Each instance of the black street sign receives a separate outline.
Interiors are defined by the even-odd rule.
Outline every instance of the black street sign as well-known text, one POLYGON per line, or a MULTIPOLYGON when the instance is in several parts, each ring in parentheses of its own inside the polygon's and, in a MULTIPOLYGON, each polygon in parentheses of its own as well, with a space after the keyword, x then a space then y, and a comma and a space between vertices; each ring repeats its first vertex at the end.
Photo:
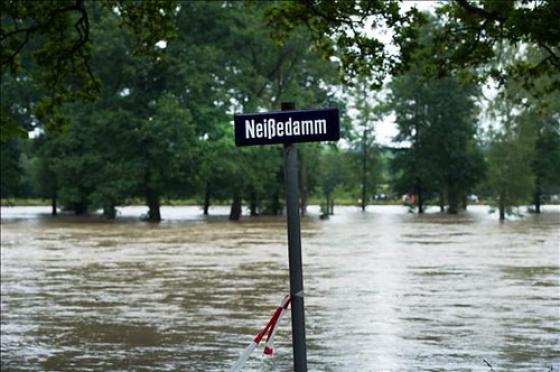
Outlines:
POLYGON ((234 115, 235 135, 235 141, 237 146, 245 146, 303 142, 336 141, 340 138, 339 121, 339 114, 338 109, 320 109, 318 110, 300 110, 276 112, 242 114, 234 115))

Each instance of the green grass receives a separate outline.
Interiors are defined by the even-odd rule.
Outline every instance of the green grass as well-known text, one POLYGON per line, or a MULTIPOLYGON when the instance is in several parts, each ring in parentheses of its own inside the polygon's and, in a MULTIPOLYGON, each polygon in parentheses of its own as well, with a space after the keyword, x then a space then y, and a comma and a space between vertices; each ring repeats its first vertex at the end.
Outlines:
MULTIPOLYGON (((1 206, 50 206, 50 199, 30 198, 10 198, 8 199, 1 199, 1 206)), ((202 206, 202 201, 198 199, 189 198, 187 199, 163 199, 161 203, 162 206, 202 206)), ((335 206, 361 206, 358 200, 348 197, 335 198, 335 206)), ((368 203, 368 205, 402 205, 401 200, 388 200, 384 201, 379 200, 368 203)), ((139 198, 131 198, 123 205, 144 205, 145 203, 143 199, 139 198)), ((324 203, 324 199, 315 197, 313 197, 308 199, 308 205, 320 205, 324 203)), ((212 200, 211 205, 214 206, 229 206, 231 201, 218 201, 212 200)), ((473 203, 469 205, 491 205, 496 202, 492 200, 480 200, 479 203, 473 203)), ((560 202, 552 202, 548 201, 542 205, 549 204, 558 205, 560 202)), ((436 204, 428 204, 432 206, 436 204)))
POLYGON ((14 198, 6 199, 2 198, 0 202, 1 206, 50 206, 50 200, 48 199, 30 198, 14 198))
MULTIPOLYGON (((361 205, 359 200, 348 197, 338 197, 334 199, 335 205, 342 206, 359 206, 361 205)), ((399 200, 374 200, 367 204, 370 205, 402 205, 402 202, 399 200)), ((308 199, 308 205, 320 205, 325 203, 325 199, 313 197, 308 199)))

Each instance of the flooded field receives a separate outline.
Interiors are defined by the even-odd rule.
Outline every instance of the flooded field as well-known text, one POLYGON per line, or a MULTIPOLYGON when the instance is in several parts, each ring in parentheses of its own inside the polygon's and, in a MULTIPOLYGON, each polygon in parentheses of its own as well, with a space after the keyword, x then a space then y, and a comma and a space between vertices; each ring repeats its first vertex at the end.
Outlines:
MULTIPOLYGON (((226 371, 266 321, 289 288, 285 223, 282 218, 256 217, 233 223, 226 221, 227 208, 212 209, 213 217, 204 219, 197 207, 169 207, 162 210, 165 221, 158 226, 137 221, 145 207, 124 207, 119 220, 110 223, 98 218, 48 217, 48 208, 2 208, 1 232, 1 370, 151 370, 226 371)), ((336 208, 334 217, 324 222, 313 213, 302 222, 309 369, 313 371, 547 371, 560 369, 560 207, 546 207, 542 215, 531 215, 501 224, 484 206, 471 207, 467 213, 455 217, 433 212, 423 216, 409 214, 404 207, 371 206, 365 214, 353 207, 336 208)), ((261 360, 259 349, 251 356, 246 371, 288 371, 292 369, 289 312, 276 339, 277 356, 261 360)))

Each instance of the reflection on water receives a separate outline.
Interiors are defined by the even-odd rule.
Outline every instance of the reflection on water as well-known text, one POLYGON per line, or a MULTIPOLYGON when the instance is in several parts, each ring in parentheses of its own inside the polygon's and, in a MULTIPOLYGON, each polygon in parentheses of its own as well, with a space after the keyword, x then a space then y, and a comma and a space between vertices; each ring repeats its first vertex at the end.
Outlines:
MULTIPOLYGON (((2 208, 1 241, 1 344, 2 370, 81 370, 130 369, 210 371, 226 370, 265 322, 289 287, 285 224, 281 218, 247 218, 238 223, 227 222, 225 207, 212 210, 220 216, 204 219, 196 207, 169 207, 163 211, 167 223, 152 225, 136 221, 145 208, 128 207, 121 210, 121 221, 107 222, 97 218, 47 217, 48 208, 2 208)), ((456 217, 432 213, 422 216, 410 215, 401 207, 370 207, 365 214, 355 208, 337 208, 337 215, 325 222, 313 215, 302 222, 309 369, 317 371, 343 371, 490 370, 484 359, 496 370, 546 371, 560 368, 560 208, 548 206, 543 213, 500 224, 495 215, 487 215, 487 207, 471 207, 469 212, 456 217)), ((262 361, 255 352, 246 370, 291 371, 290 321, 288 312, 277 337, 277 356, 262 361)))

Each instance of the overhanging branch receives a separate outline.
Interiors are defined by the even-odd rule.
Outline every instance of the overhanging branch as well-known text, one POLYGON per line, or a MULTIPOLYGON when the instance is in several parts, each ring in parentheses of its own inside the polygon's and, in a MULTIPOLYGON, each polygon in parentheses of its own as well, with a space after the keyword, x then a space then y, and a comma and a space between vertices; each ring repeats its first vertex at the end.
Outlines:
POLYGON ((472 15, 489 20, 493 20, 503 22, 501 21, 505 21, 505 18, 496 12, 490 12, 484 9, 475 6, 467 0, 455 0, 466 12, 472 15))

